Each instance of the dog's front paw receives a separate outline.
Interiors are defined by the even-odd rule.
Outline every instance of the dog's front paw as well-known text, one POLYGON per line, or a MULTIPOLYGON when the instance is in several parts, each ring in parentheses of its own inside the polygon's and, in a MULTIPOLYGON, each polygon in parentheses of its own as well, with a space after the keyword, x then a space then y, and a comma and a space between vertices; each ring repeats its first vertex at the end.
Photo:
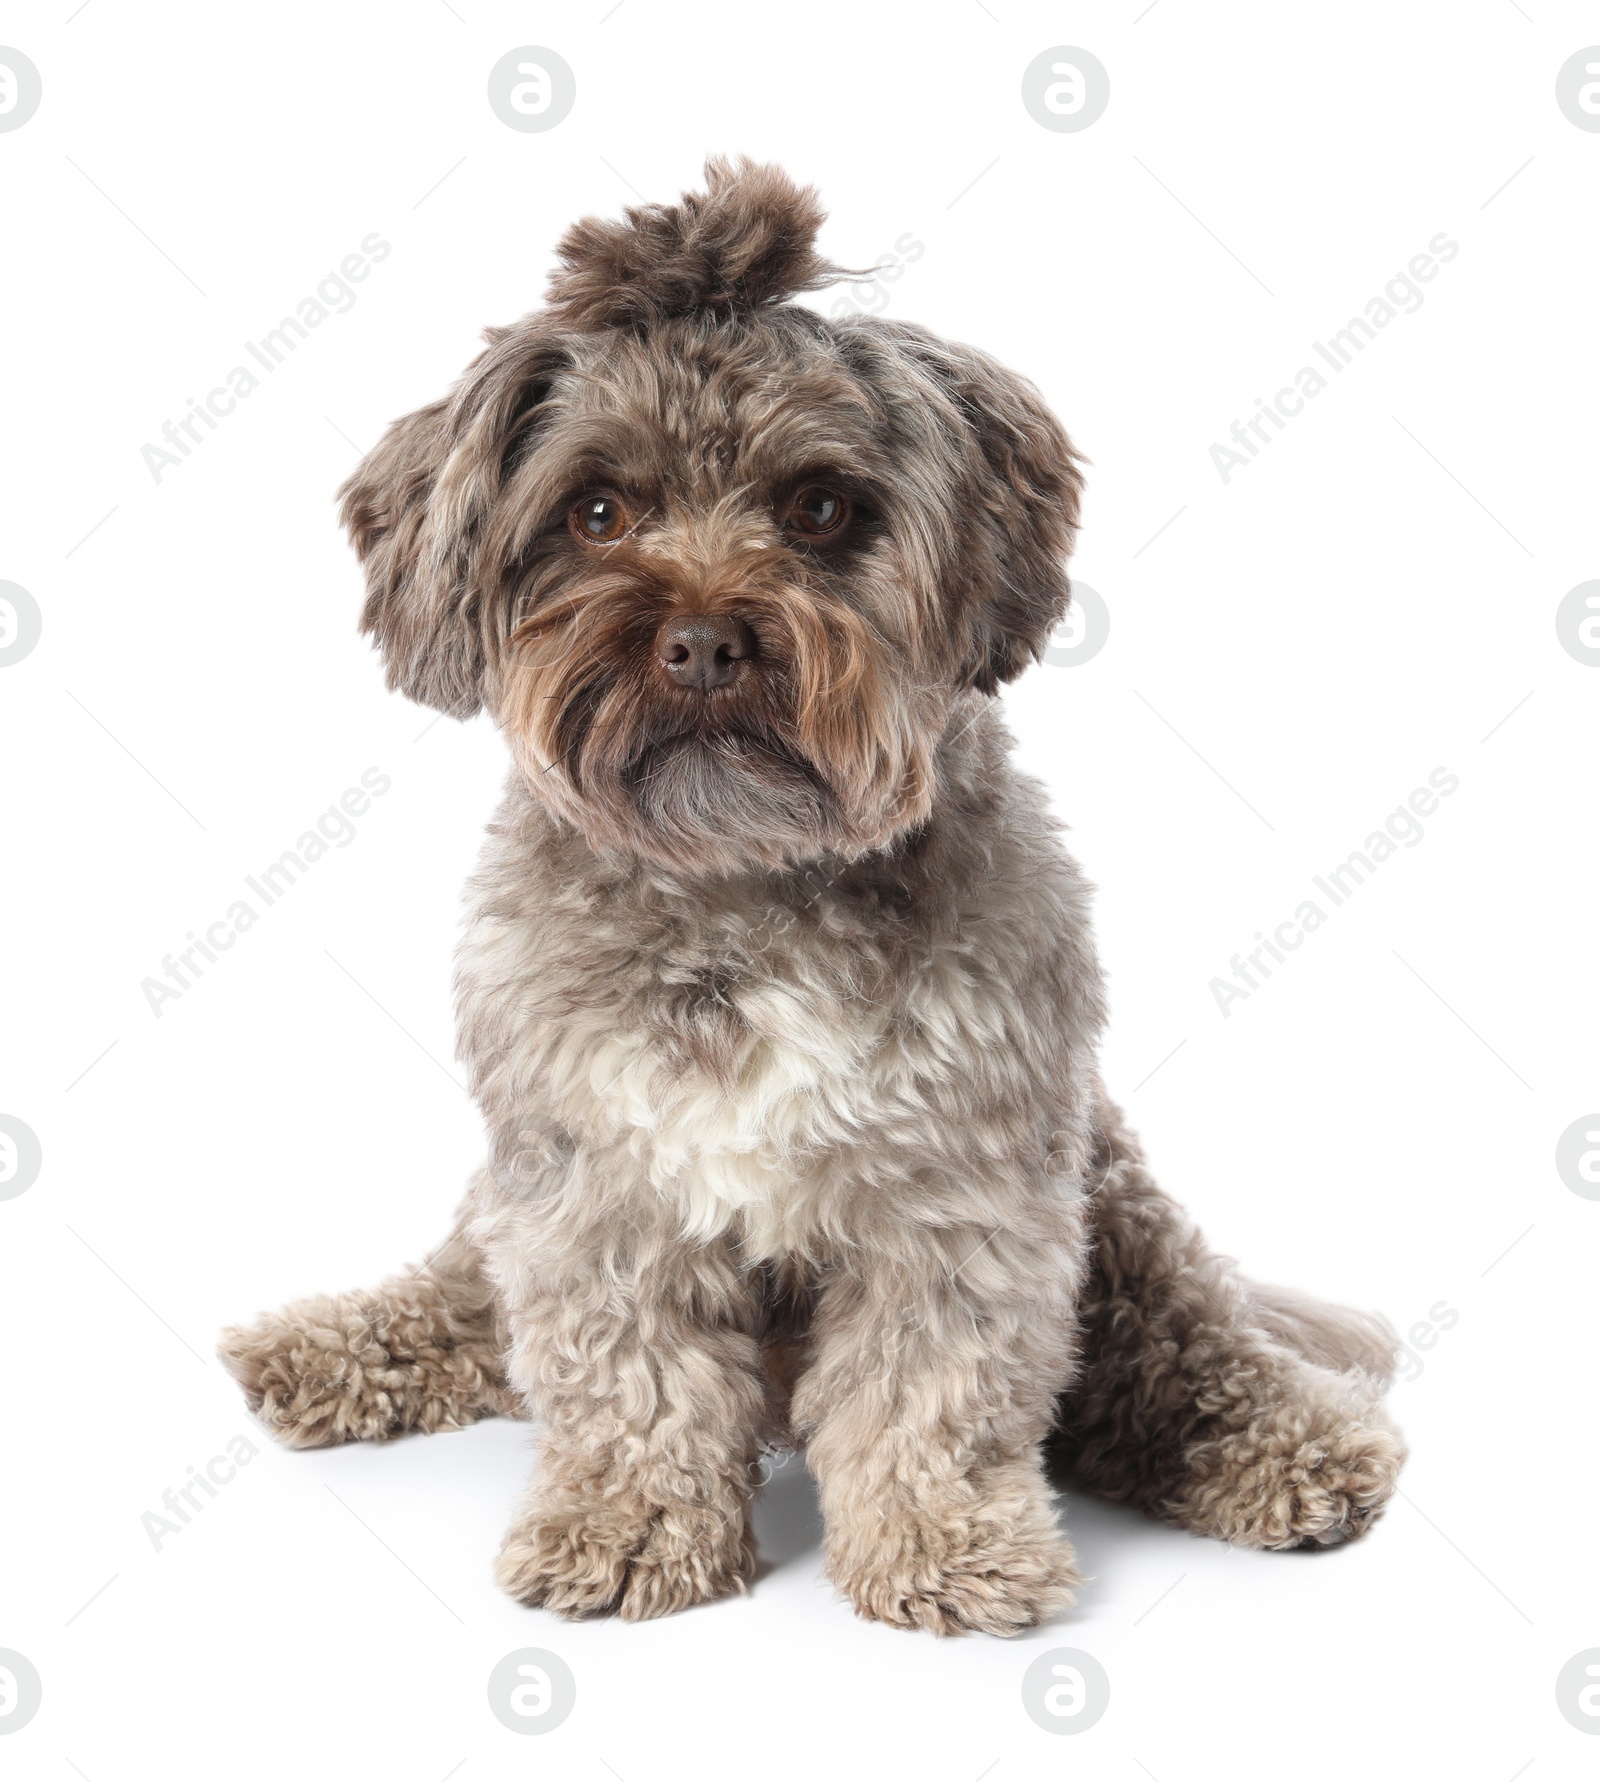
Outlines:
POLYGON ((952 1495, 948 1502, 888 1494, 877 1503, 873 1521, 859 1520, 851 1531, 835 1531, 829 1542, 829 1573, 862 1617, 941 1634, 980 1632, 1009 1637, 1048 1620, 1071 1605, 1080 1579, 1070 1544, 1059 1534, 1043 1485, 1030 1477, 983 1496, 974 1507, 969 1489, 952 1495))
POLYGON ((746 1513, 687 1503, 661 1507, 618 1499, 591 1504, 536 1507, 517 1520, 507 1535, 496 1568, 497 1581, 507 1593, 528 1606, 541 1606, 572 1619, 618 1613, 625 1620, 641 1620, 667 1614, 722 1595, 743 1591, 754 1570, 755 1548, 746 1513))
POLYGON ((977 1632, 1010 1637, 1048 1620, 1072 1604, 1076 1585, 1081 1582, 1070 1545, 1059 1537, 1045 1544, 1018 1542, 988 1531, 962 1550, 946 1547, 942 1552, 912 1551, 887 1560, 833 1568, 835 1579, 861 1616, 900 1627, 925 1629, 938 1634, 977 1632))
POLYGON ((1207 1444, 1192 1457, 1193 1481, 1181 1500, 1169 1507, 1173 1521, 1238 1546, 1275 1550, 1336 1545, 1358 1538, 1380 1517, 1395 1488, 1405 1456, 1405 1444, 1375 1401, 1356 1408, 1297 1400, 1262 1409, 1246 1426, 1207 1444))

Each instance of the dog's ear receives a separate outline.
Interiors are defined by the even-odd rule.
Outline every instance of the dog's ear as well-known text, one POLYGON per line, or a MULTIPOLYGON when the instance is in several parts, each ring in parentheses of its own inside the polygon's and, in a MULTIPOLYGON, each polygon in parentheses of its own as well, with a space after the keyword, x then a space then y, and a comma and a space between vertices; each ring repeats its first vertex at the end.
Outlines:
POLYGON ((1070 599, 1066 567, 1078 525, 1082 484, 1079 456, 1035 385, 976 348, 950 343, 913 324, 862 316, 840 326, 873 339, 876 381, 896 427, 918 427, 918 448, 942 460, 956 560, 951 578, 956 596, 960 682, 990 693, 1040 658, 1070 599))
POLYGON ((361 623, 383 653, 389 686, 454 717, 471 717, 482 705, 485 673, 504 638, 505 620, 492 597, 498 585, 497 566, 480 562, 480 544, 494 503, 521 443, 537 425, 538 411, 565 359, 555 335, 532 319, 516 326, 488 331, 489 348, 470 366, 451 396, 395 421, 340 490, 342 522, 365 569, 367 594, 361 623))
POLYGON ((970 616, 974 635, 966 670, 971 685, 990 693, 1042 657, 1051 634, 1067 609, 1070 593, 1066 565, 1075 543, 1083 481, 1078 458, 1065 431, 1035 386, 977 349, 951 345, 944 374, 982 456, 989 485, 974 517, 970 561, 977 570, 970 616))

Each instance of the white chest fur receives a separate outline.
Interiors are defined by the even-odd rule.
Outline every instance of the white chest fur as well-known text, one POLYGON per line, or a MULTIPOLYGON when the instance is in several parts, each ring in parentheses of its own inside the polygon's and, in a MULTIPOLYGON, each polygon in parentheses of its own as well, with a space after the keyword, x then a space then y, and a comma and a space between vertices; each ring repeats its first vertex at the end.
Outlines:
POLYGON ((667 1199, 683 1229, 701 1239, 734 1232, 749 1256, 771 1259, 804 1247, 831 1190, 852 1188, 863 1153, 889 1158, 926 1136, 935 1104, 948 1104, 951 1082, 971 1079, 976 1059, 1008 1053, 1007 987, 957 946, 932 947, 916 971, 902 977, 883 971, 881 956, 840 941, 822 914, 770 931, 777 938, 762 946, 718 912, 630 949, 611 939, 604 954, 587 949, 577 921, 565 931, 535 914, 495 910, 470 921, 457 961, 463 1048, 500 1157, 510 1162, 528 1155, 595 1172, 596 1185, 649 1184, 667 1199))
POLYGON ((736 1227, 749 1254, 769 1258, 796 1246, 816 1187, 815 1164, 860 1134, 869 1123, 883 1066, 885 1019, 883 1008, 864 1001, 818 1000, 768 981, 753 989, 728 991, 733 1043, 716 1068, 686 1057, 649 1029, 566 1023, 552 1036, 549 1084, 604 1151, 620 1151, 663 1193, 678 1201, 686 1232, 703 1239, 736 1227))

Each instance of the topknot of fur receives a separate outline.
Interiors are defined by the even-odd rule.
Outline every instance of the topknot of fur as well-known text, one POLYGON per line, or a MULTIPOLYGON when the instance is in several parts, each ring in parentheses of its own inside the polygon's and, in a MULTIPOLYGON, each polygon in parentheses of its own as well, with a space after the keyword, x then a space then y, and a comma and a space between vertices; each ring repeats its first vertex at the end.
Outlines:
POLYGON ((569 326, 582 329, 642 325, 704 309, 751 310, 836 282, 844 273, 817 253, 813 242, 825 214, 815 190, 797 185, 780 167, 713 157, 705 164, 706 191, 685 193, 678 204, 629 207, 622 222, 590 218, 572 225, 557 248, 560 266, 550 280, 549 300, 569 326))

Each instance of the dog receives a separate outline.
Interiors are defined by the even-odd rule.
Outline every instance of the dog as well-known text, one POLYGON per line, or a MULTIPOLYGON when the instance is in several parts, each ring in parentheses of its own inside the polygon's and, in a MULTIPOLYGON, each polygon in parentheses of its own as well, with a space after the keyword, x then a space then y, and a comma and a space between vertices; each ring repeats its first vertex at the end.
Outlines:
POLYGON ((538 1419, 538 1470, 500 1551, 497 1579, 516 1600, 571 1616, 652 1617, 747 1587, 756 1565, 751 1513, 765 1454, 802 1445, 821 1494, 828 1575, 861 1615, 903 1627, 1011 1635, 1062 1612, 1080 1580, 1050 1490, 1056 1476, 1237 1547, 1324 1546, 1362 1534, 1392 1493, 1405 1451, 1381 1401, 1397 1352, 1386 1322, 1245 1280, 1159 1188, 1095 1067, 1105 1010, 1084 878, 1063 849, 1042 787, 1012 766, 996 693, 1040 655, 1067 608, 1082 462, 1035 387, 981 352, 876 314, 830 319, 789 299, 849 276, 817 254, 820 201, 775 167, 711 160, 704 190, 568 230, 544 309, 498 329, 450 395, 394 423, 342 490, 342 517, 366 575, 364 621, 396 690, 459 719, 486 709, 507 737, 514 768, 473 881, 456 977, 460 1053, 488 1128, 489 1154, 440 1249, 378 1289, 306 1301, 223 1336, 222 1353, 266 1427, 293 1447, 456 1428, 497 1413, 538 1419))

